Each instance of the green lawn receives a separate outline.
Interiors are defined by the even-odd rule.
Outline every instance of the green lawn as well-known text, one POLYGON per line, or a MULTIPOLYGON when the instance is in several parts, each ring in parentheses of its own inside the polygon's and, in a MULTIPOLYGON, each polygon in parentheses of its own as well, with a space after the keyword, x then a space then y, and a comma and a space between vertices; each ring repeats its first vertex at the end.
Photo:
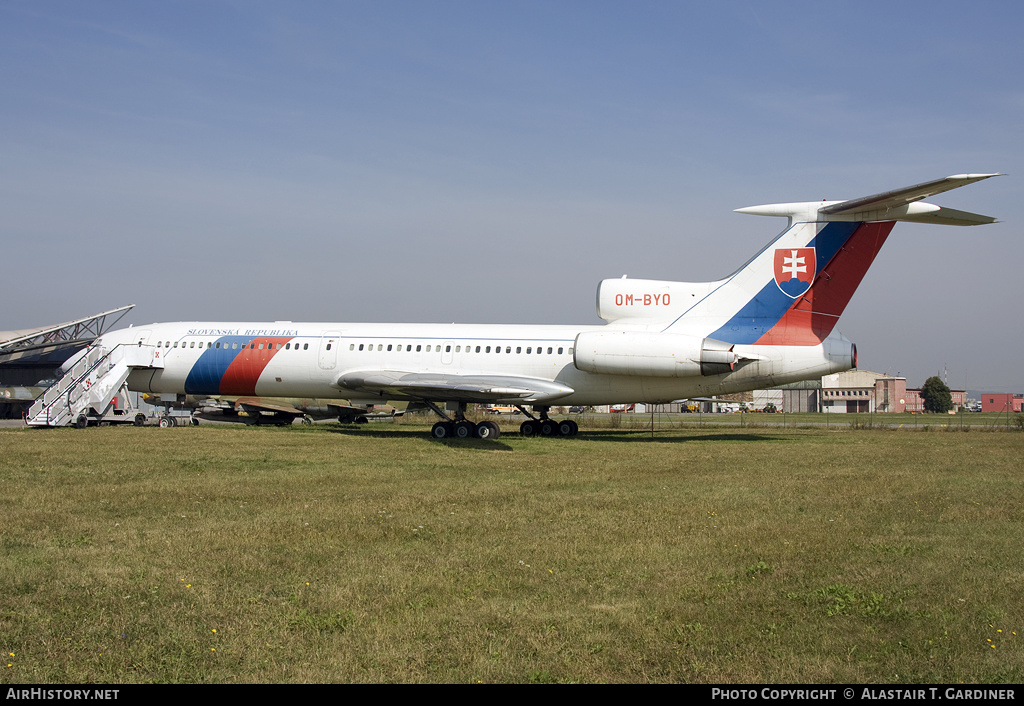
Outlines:
POLYGON ((522 438, 510 433, 492 441, 435 442, 428 424, 272 428, 202 427, 0 430, 0 506, 5 523, 0 540, 0 674, 6 683, 263 682, 1024 682, 1024 577, 1022 456, 1024 434, 1014 430, 875 429, 770 427, 629 429, 584 429, 573 439, 522 438))

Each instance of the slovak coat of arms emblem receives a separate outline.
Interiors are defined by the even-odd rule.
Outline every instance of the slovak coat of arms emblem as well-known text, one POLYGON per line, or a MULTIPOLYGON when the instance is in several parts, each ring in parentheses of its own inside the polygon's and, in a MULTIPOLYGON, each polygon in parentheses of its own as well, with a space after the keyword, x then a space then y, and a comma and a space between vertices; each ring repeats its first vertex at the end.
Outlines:
POLYGON ((781 291, 791 298, 799 297, 807 291, 813 282, 816 272, 816 261, 815 250, 812 246, 803 248, 784 248, 776 249, 774 259, 774 278, 781 291))

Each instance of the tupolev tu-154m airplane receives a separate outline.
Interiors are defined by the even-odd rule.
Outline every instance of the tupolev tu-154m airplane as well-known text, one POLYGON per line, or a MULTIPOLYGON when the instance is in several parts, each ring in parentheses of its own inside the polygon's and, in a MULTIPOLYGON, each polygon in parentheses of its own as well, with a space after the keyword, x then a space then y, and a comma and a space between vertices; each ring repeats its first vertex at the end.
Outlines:
MULTIPOLYGON (((106 333, 95 344, 108 362, 97 370, 122 370, 117 383, 135 391, 179 395, 343 398, 360 405, 402 400, 425 403, 442 418, 431 429, 435 438, 495 438, 499 432, 494 422, 474 423, 464 417, 469 402, 517 405, 529 417, 521 426, 522 435, 574 436, 578 428, 572 420, 555 421, 547 417, 551 405, 589 405, 643 402, 654 403, 765 388, 856 368, 857 347, 832 329, 897 221, 955 225, 994 223, 993 218, 925 203, 921 200, 998 174, 960 174, 855 200, 774 204, 737 209, 741 213, 789 218, 785 230, 733 274, 718 281, 695 283, 621 278, 601 281, 597 291, 597 310, 605 325, 500 325, 270 322, 266 323, 197 322, 159 323, 106 333)), ((37 425, 79 414, 74 409, 64 415, 33 408, 37 425)))

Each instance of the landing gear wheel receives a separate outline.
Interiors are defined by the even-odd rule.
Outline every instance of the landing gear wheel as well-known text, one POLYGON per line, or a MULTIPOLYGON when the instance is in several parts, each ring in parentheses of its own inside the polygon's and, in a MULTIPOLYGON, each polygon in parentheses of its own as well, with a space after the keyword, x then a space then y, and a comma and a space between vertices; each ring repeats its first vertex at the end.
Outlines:
POLYGON ((558 435, 559 431, 558 424, 553 420, 545 419, 541 420, 539 429, 542 436, 549 437, 558 435))
POLYGON ((143 426, 147 420, 147 416, 142 413, 138 413, 134 418, 134 426, 139 427, 143 426))
POLYGON ((159 420, 159 428, 169 428, 175 426, 173 418, 168 416, 162 416, 159 420))
POLYGON ((313 424, 312 420, 310 418, 306 417, 302 417, 301 420, 301 424, 305 426, 309 426, 313 424))
POLYGON ((433 425, 431 432, 434 439, 443 439, 450 438, 453 434, 453 426, 451 422, 443 421, 439 421, 433 425))
POLYGON ((75 421, 75 427, 79 429, 85 429, 88 425, 88 418, 84 415, 79 415, 75 421))
POLYGON ((535 420, 529 419, 520 424, 520 434, 525 437, 535 436, 539 431, 539 424, 535 420))
POLYGON ((499 437, 501 432, 497 424, 491 421, 485 421, 477 425, 476 430, 476 438, 483 439, 494 439, 499 437))
POLYGON ((563 437, 570 437, 575 436, 578 431, 578 425, 572 420, 563 420, 558 423, 558 434, 563 437))
POLYGON ((466 420, 455 422, 454 429, 454 435, 456 438, 463 439, 473 438, 476 434, 476 426, 473 422, 466 420))
POLYGON ((199 419, 194 417, 190 417, 189 421, 189 425, 194 426, 198 426, 199 424, 199 419))
POLYGON ((367 424, 369 420, 366 416, 362 416, 357 417, 355 421, 356 424, 367 424))

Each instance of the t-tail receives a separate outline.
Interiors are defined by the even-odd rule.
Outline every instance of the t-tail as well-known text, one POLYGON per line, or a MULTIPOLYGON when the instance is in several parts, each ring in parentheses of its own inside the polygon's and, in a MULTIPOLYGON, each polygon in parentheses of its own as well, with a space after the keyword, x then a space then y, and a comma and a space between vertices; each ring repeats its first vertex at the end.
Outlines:
POLYGON ((736 209, 740 213, 789 218, 788 227, 772 242, 732 275, 717 282, 693 283, 627 279, 603 281, 598 291, 598 314, 616 328, 699 336, 731 345, 810 346, 821 344, 832 332, 841 314, 897 221, 952 225, 977 225, 995 222, 994 218, 924 203, 924 198, 989 178, 998 174, 962 174, 853 200, 773 204, 736 209))

